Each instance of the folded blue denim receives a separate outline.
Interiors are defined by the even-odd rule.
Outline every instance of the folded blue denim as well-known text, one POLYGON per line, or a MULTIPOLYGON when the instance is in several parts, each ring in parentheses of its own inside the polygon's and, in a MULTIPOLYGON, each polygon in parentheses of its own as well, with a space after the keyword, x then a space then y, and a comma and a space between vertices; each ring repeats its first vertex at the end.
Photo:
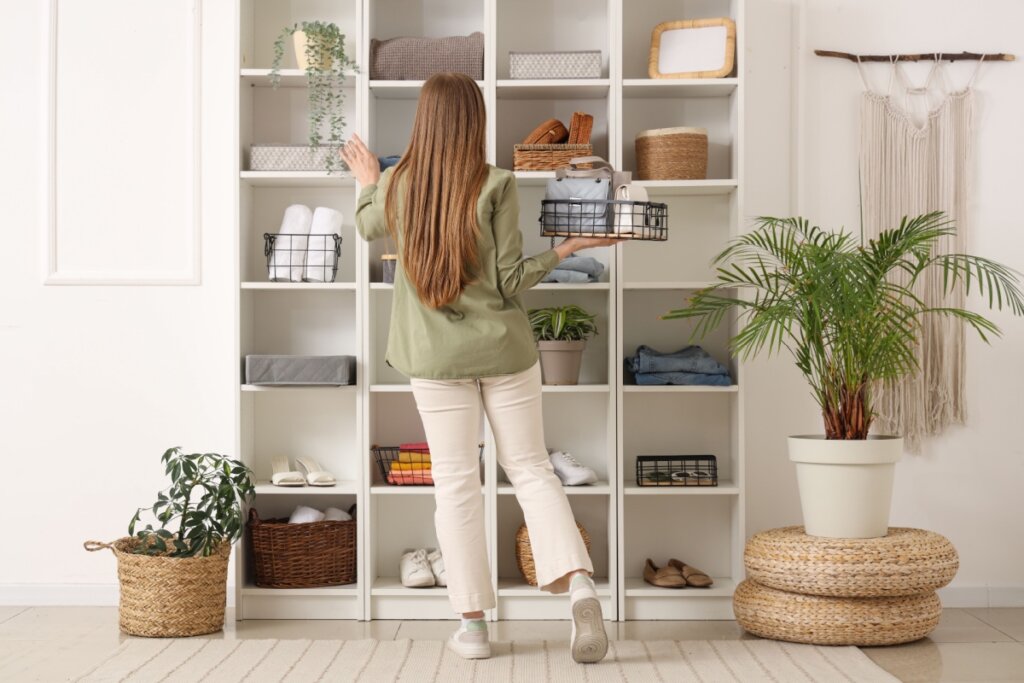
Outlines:
POLYGON ((698 385, 721 386, 729 386, 733 383, 728 375, 679 372, 658 372, 654 373, 638 373, 634 375, 637 385, 698 385))
POLYGON ((713 358, 699 346, 692 345, 670 353, 662 353, 646 345, 640 345, 634 356, 626 359, 627 367, 630 371, 637 374, 648 373, 671 373, 678 372, 728 376, 728 369, 713 358))
POLYGON ((585 273, 571 270, 562 270, 556 268, 547 274, 542 280, 542 282, 567 283, 580 283, 595 282, 596 278, 590 276, 585 273))
POLYGON ((572 255, 562 260, 555 268, 559 270, 567 270, 586 273, 596 278, 600 276, 604 271, 605 267, 603 263, 592 257, 572 255))
POLYGON ((399 155, 391 155, 389 156, 382 156, 378 157, 381 172, 390 167, 394 166, 398 163, 402 156, 399 155))

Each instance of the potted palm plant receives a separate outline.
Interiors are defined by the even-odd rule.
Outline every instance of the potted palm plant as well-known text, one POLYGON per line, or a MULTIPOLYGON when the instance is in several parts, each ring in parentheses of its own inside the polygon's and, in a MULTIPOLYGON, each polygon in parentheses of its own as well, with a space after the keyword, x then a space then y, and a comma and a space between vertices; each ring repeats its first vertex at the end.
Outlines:
POLYGON ((179 447, 166 450, 161 460, 172 483, 149 508, 139 508, 129 523, 128 536, 112 543, 86 542, 85 547, 89 552, 110 548, 117 558, 120 584, 120 629, 132 635, 155 637, 179 637, 210 633, 221 629, 224 621, 227 569, 232 543, 239 539, 244 530, 245 508, 255 494, 251 470, 240 462, 215 453, 183 454, 179 447), (150 522, 140 529, 143 512, 150 512, 158 524, 158 529, 150 522))
POLYGON ((582 355, 586 345, 586 340, 597 333, 597 329, 593 321, 596 316, 575 305, 568 306, 531 309, 528 314, 539 351, 543 382, 550 385, 578 385, 582 355))
POLYGON ((956 231, 941 212, 907 219, 864 244, 846 231, 828 232, 801 218, 758 218, 754 230, 738 238, 714 260, 718 270, 714 284, 693 294, 686 308, 671 311, 662 318, 695 320, 694 336, 702 336, 720 324, 729 312, 737 312, 741 328, 731 342, 732 351, 742 358, 787 349, 809 384, 824 421, 825 435, 789 437, 790 460, 795 461, 806 532, 816 536, 855 538, 883 537, 887 532, 895 463, 903 453, 901 437, 869 434, 874 416, 872 397, 881 384, 918 371, 915 352, 926 316, 945 316, 962 322, 986 340, 1000 332, 995 324, 978 313, 955 307, 928 308, 913 292, 915 283, 931 270, 940 271, 945 295, 958 290, 983 294, 990 308, 1007 308, 1015 314, 1024 314, 1024 305, 1016 272, 991 260, 966 254, 936 254, 936 244, 956 231))

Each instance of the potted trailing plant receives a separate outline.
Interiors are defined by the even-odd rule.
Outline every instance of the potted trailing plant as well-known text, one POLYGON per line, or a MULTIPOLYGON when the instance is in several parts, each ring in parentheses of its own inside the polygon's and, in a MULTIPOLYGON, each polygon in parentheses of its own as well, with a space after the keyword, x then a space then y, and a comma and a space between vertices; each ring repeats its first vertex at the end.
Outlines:
POLYGON ((296 23, 283 29, 274 43, 274 57, 270 76, 273 87, 278 87, 280 80, 280 68, 287 39, 292 37, 298 67, 306 72, 308 84, 309 120, 309 146, 317 150, 323 143, 329 146, 329 151, 325 156, 326 169, 330 174, 340 162, 336 149, 341 145, 345 122, 343 107, 345 92, 343 87, 348 72, 356 70, 355 62, 347 55, 345 47, 345 36, 336 24, 317 21, 296 23), (326 140, 323 130, 326 123, 326 140))
POLYGON ((91 552, 109 547, 117 558, 120 583, 120 628, 128 634, 155 637, 175 637, 197 635, 218 631, 223 627, 226 593, 227 568, 232 544, 244 531, 244 508, 255 494, 252 471, 240 462, 215 453, 184 454, 178 447, 166 450, 161 460, 172 483, 149 508, 139 508, 129 523, 129 536, 112 543, 86 542, 85 548, 91 552), (140 528, 143 512, 150 512, 158 526, 149 521, 140 528))
POLYGON ((936 244, 956 231, 941 212, 903 219, 897 228, 887 230, 865 244, 846 231, 828 232, 801 218, 758 218, 755 230, 740 237, 715 259, 717 274, 714 285, 696 292, 686 308, 671 311, 662 318, 695 320, 694 336, 704 336, 735 310, 742 328, 731 341, 732 350, 742 358, 788 350, 809 384, 824 421, 825 435, 789 437, 790 460, 795 461, 806 532, 814 536, 861 538, 884 536, 887 532, 895 462, 903 455, 901 437, 869 434, 874 416, 872 397, 880 384, 918 371, 915 352, 925 317, 943 316, 963 322, 986 340, 1000 332, 995 324, 978 313, 955 307, 928 308, 913 292, 914 284, 930 271, 940 272, 945 294, 976 289, 993 309, 1007 307, 1016 315, 1024 314, 1024 304, 1016 272, 991 260, 966 254, 936 254, 936 244))
POLYGON ((575 305, 568 306, 531 309, 528 314, 539 351, 543 380, 546 385, 573 385, 578 384, 582 356, 587 340, 598 332, 593 320, 596 316, 575 305))

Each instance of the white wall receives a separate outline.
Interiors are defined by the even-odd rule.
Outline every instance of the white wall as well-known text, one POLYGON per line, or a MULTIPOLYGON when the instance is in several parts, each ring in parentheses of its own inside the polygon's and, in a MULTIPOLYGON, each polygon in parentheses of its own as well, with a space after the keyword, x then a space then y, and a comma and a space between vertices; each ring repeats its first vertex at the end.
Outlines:
MULTIPOLYGON (((814 57, 813 48, 869 53, 956 51, 1012 52, 1024 58, 1024 4, 1011 0, 971 3, 948 0, 808 0, 795 4, 794 121, 773 115, 762 121, 758 106, 772 97, 757 74, 759 57, 778 58, 773 39, 754 29, 748 39, 755 53, 748 56, 748 211, 753 214, 780 210, 781 200, 763 184, 779 184, 763 155, 773 152, 771 140, 792 128, 796 147, 793 209, 824 226, 858 227, 857 142, 859 96, 863 87, 852 62, 814 57)), ((945 592, 946 605, 1024 605, 1024 519, 1017 504, 1024 485, 1024 452, 1020 437, 1019 383, 1024 374, 1024 320, 993 314, 1006 336, 989 347, 972 338, 968 346, 968 421, 929 443, 921 455, 907 455, 898 467, 892 522, 931 529, 949 536, 961 554, 961 568, 952 589, 945 592)), ((1024 135, 1019 121, 1024 120, 1024 64, 984 65, 975 86, 977 114, 975 184, 969 210, 974 223, 968 249, 1024 271, 1024 232, 1019 224, 1019 195, 1024 176, 1019 159, 1024 135)), ((791 465, 786 460, 784 436, 821 428, 798 375, 785 361, 758 362, 748 375, 748 532, 799 521, 799 509, 791 465)), ((974 64, 958 63, 946 68, 953 89, 964 85, 974 64)), ((889 76, 885 65, 870 70, 873 87, 884 90, 889 76)), ((914 82, 922 82, 928 66, 907 69, 914 82)), ((756 0, 747 4, 757 13, 768 6, 756 0)))

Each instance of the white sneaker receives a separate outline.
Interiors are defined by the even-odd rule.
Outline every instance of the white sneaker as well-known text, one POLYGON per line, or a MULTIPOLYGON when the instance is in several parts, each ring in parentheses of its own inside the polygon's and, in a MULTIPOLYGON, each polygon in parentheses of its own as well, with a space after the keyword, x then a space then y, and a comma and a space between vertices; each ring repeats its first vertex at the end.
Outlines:
POLYGON ((427 560, 435 580, 435 584, 442 587, 447 586, 446 573, 445 567, 441 553, 439 549, 430 549, 427 554, 427 560))
POLYGON ((415 550, 407 550, 402 556, 400 562, 400 575, 402 585, 406 587, 430 587, 435 585, 434 575, 427 560, 427 552, 424 548, 415 550))
POLYGON ((462 624, 459 629, 454 632, 447 642, 447 646, 465 659, 485 659, 491 657, 491 652, 486 622, 482 620, 470 620, 462 624))
POLYGON ((548 455, 558 477, 565 486, 575 486, 596 483, 598 479, 595 471, 579 462, 571 454, 560 451, 553 451, 548 455))
POLYGON ((572 578, 570 586, 570 599, 572 614, 571 653, 573 660, 579 663, 595 663, 604 658, 608 648, 608 640, 604 626, 601 605, 592 579, 586 575, 578 574, 572 578))

